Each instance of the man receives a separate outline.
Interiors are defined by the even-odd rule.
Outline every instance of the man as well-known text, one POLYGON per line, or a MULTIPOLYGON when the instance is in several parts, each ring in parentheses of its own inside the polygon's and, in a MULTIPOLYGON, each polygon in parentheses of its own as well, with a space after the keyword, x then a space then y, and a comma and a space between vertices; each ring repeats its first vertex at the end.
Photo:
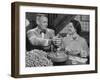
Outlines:
POLYGON ((44 49, 49 48, 50 48, 50 44, 53 40, 53 42, 56 41, 55 45, 57 46, 61 43, 61 39, 53 36, 55 36, 55 34, 54 30, 47 28, 48 24, 48 18, 43 14, 38 14, 36 17, 36 19, 37 27, 28 31, 27 34, 29 41, 32 45, 37 47, 40 48, 44 49))

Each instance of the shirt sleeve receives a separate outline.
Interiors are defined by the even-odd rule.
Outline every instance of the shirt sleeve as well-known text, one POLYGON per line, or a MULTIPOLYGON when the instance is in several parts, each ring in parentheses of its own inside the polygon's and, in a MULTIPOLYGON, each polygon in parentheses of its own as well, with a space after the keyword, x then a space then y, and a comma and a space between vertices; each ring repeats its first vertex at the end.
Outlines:
POLYGON ((27 34, 29 40, 32 45, 39 46, 48 46, 49 39, 45 39, 37 37, 36 33, 33 31, 28 31, 27 34))

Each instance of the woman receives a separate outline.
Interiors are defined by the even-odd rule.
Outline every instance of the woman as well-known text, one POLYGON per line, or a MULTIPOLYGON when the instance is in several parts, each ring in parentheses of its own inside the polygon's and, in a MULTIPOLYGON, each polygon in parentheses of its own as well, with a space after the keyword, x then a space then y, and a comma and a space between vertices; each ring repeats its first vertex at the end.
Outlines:
POLYGON ((66 25, 67 29, 67 36, 63 39, 66 52, 67 52, 69 57, 68 58, 67 64, 87 64, 85 63, 89 60, 87 58, 89 54, 89 51, 87 43, 85 39, 81 37, 78 33, 78 29, 77 26, 74 26, 74 21, 70 21, 72 22, 68 22, 70 23, 66 25))

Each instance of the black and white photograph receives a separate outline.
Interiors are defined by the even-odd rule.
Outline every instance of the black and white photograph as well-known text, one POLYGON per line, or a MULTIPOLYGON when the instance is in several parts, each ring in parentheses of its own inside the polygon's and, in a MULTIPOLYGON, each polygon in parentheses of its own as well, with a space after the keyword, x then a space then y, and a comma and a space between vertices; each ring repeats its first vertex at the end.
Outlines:
POLYGON ((97 7, 89 6, 68 5, 47 4, 38 3, 16 2, 12 4, 12 58, 12 76, 15 77, 31 77, 48 76, 65 75, 76 74, 97 73, 97 7))
POLYGON ((90 57, 89 48, 89 43, 90 45, 89 38, 90 19, 89 15, 83 15, 61 14, 52 14, 38 13, 34 13, 26 12, 26 18, 25 22, 26 28, 26 59, 25 57, 26 63, 26 67, 34 67, 51 66, 69 65, 84 65, 89 64, 89 55, 90 57))

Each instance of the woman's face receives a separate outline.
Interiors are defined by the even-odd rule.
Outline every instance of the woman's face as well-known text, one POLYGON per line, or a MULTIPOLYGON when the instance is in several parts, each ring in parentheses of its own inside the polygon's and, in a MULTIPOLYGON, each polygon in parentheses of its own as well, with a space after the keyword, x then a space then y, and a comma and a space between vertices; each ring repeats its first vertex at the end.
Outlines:
POLYGON ((67 27, 67 32, 68 34, 72 34, 76 32, 75 27, 74 29, 73 23, 70 22, 66 27, 67 27))

